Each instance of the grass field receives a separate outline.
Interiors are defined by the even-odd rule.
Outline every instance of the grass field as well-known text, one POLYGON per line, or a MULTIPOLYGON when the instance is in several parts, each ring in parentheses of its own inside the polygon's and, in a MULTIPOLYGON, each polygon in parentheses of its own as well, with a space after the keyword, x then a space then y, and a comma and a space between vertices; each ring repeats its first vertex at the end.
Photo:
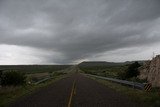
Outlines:
POLYGON ((129 65, 119 65, 115 66, 79 66, 79 67, 84 73, 96 75, 107 77, 118 78, 118 74, 121 72, 124 72, 128 66, 129 65))
POLYGON ((50 72, 52 72, 65 69, 71 66, 72 65, 0 65, 0 69, 9 70, 14 70, 26 73, 26 74, 35 73, 50 72))

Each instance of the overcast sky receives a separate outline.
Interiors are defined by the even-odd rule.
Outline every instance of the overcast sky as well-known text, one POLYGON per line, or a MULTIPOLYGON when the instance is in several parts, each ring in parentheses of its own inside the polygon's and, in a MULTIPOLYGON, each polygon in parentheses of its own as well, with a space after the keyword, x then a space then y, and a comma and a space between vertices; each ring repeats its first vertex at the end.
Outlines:
POLYGON ((3 64, 56 64, 77 63, 83 61, 109 61, 116 62, 136 60, 140 60, 151 59, 154 51, 156 54, 160 54, 160 0, 0 0, 0 65, 3 64))

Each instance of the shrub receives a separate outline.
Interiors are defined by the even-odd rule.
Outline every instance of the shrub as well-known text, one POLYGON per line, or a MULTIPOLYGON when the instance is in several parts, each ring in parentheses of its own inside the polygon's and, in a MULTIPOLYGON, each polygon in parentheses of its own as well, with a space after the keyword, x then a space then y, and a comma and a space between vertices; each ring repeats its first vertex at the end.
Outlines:
POLYGON ((129 66, 127 70, 126 69, 126 73, 125 78, 128 78, 137 77, 139 74, 138 68, 141 66, 137 61, 135 62, 129 66))
POLYGON ((26 83, 26 78, 25 74, 20 72, 14 71, 6 71, 8 72, 4 72, 1 77, 1 84, 2 86, 11 85, 21 85, 26 83))
POLYGON ((119 79, 123 79, 124 80, 134 78, 138 76, 139 74, 138 68, 141 66, 137 61, 133 63, 127 66, 129 67, 123 72, 120 72, 117 74, 119 78, 119 79))

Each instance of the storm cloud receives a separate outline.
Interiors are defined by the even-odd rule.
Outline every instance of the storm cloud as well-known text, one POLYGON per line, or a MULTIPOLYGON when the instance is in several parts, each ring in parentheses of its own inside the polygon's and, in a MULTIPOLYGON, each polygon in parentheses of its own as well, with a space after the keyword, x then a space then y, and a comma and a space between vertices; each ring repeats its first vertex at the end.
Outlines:
POLYGON ((0 0, 0 60, 0 64, 10 64, 8 60, 11 57, 15 57, 14 62, 19 64, 36 63, 38 64, 43 63, 56 63, 60 64, 69 63, 76 63, 80 61, 87 60, 121 61, 142 59, 146 59, 152 55, 152 51, 160 52, 157 47, 160 43, 160 0, 22 0, 0 0), (146 54, 140 58, 141 54, 146 54), (23 57, 28 57, 27 61, 23 57), (6 54, 11 54, 7 57, 6 54), (125 58, 124 53, 126 56, 125 58))

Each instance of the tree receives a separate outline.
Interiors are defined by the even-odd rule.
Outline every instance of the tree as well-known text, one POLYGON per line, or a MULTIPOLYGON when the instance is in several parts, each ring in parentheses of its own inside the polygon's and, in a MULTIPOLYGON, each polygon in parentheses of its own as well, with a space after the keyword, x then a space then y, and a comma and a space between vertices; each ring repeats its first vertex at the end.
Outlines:
POLYGON ((141 66, 137 61, 135 62, 129 66, 127 70, 126 71, 125 78, 128 78, 137 77, 139 74, 138 68, 141 66))
POLYGON ((21 85, 25 83, 26 83, 26 78, 25 74, 17 71, 7 71, 9 72, 4 72, 1 77, 1 84, 2 86, 11 85, 21 85))

